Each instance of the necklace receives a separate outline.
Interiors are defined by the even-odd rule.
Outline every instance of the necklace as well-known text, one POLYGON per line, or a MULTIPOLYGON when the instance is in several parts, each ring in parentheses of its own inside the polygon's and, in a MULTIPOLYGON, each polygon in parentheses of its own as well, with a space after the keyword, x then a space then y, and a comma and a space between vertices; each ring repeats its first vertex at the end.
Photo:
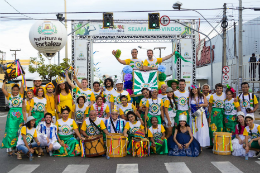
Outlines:
POLYGON ((97 115, 100 119, 103 115, 103 111, 104 103, 102 103, 100 111, 98 109, 99 107, 97 103, 96 102, 96 106, 95 104, 96 108, 97 115))

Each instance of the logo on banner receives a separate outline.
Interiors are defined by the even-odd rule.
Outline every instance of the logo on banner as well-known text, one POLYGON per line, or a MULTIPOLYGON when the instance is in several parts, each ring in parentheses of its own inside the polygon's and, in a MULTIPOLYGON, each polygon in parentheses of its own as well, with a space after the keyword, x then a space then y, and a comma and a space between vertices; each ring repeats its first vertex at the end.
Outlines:
POLYGON ((189 56, 189 54, 190 53, 186 52, 185 51, 184 56, 189 56))
POLYGON ((45 22, 40 26, 38 28, 38 33, 44 35, 51 35, 55 33, 56 35, 57 31, 56 26, 52 24, 52 23, 48 21, 49 22, 45 22))
POLYGON ((148 83, 144 83, 142 86, 142 88, 149 88, 150 86, 150 84, 148 83))
POLYGON ((83 53, 81 52, 80 52, 77 58, 77 60, 86 60, 86 58, 85 58, 83 53))

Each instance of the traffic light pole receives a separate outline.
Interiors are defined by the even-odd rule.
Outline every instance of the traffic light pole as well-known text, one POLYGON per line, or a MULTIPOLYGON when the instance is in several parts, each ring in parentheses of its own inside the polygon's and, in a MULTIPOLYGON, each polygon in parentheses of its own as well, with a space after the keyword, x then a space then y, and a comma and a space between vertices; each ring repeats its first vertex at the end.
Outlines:
POLYGON ((209 36, 203 33, 188 26, 176 20, 172 19, 170 20, 174 21, 175 21, 175 22, 180 24, 186 27, 187 27, 193 31, 197 32, 203 35, 209 39, 210 43, 210 52, 211 66, 211 81, 210 84, 212 90, 213 88, 213 67, 212 54, 212 50, 211 52, 212 48, 212 46, 211 39, 208 37, 209 36))

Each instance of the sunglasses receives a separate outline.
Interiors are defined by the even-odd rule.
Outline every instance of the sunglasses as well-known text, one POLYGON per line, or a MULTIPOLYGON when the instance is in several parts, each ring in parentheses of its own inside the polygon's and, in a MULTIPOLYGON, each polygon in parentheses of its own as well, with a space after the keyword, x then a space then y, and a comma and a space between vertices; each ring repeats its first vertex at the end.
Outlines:
POLYGON ((47 89, 53 89, 53 87, 47 87, 47 89))

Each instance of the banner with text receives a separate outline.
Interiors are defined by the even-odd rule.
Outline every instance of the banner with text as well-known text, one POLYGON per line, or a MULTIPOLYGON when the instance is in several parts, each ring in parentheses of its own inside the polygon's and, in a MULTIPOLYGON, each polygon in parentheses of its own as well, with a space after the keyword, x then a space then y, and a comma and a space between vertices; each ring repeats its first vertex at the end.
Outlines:
POLYGON ((87 41, 85 40, 75 40, 75 51, 74 49, 75 55, 75 71, 77 74, 77 78, 81 83, 81 79, 88 77, 87 76, 87 41))

